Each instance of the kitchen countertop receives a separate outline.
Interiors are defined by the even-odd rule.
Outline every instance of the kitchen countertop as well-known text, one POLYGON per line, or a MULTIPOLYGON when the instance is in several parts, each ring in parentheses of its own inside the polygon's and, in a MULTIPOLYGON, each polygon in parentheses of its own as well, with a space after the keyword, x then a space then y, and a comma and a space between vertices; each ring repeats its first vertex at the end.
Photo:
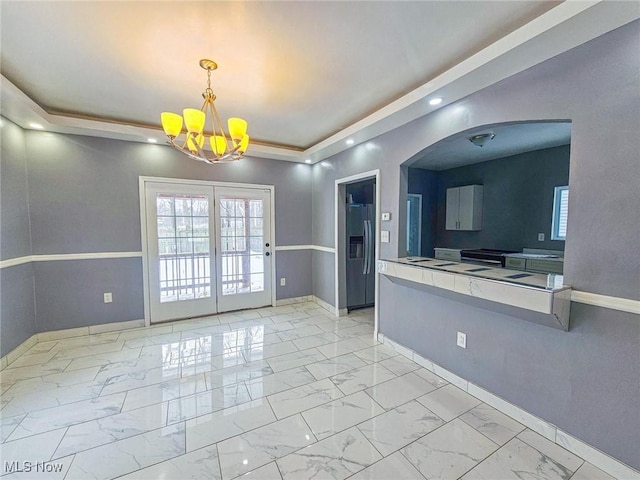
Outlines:
POLYGON ((557 291, 568 288, 563 282, 563 275, 557 274, 545 274, 535 273, 496 267, 484 266, 468 263, 423 257, 406 257, 402 258, 389 259, 388 261, 420 267, 439 270, 456 274, 462 274, 474 277, 503 282, 524 286, 542 289, 550 291, 557 291))

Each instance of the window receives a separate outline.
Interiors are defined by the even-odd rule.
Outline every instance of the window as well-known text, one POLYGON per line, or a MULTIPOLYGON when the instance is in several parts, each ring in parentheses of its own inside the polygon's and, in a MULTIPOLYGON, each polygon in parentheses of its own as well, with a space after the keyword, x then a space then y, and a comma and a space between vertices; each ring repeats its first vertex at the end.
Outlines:
POLYGON ((554 188, 554 198, 551 240, 565 240, 566 236, 568 211, 568 204, 569 190, 568 186, 559 186, 554 188))

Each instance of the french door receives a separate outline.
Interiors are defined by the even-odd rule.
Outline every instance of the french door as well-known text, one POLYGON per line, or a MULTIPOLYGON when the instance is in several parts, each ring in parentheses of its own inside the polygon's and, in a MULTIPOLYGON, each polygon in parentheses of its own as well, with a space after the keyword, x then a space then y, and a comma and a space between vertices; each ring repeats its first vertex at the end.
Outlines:
POLYGON ((271 277, 272 261, 270 239, 271 212, 270 191, 257 188, 230 188, 204 184, 187 184, 144 181, 146 235, 146 261, 150 323, 200 316, 232 310, 271 305, 271 277))
POLYGON ((218 306, 220 312, 262 306, 271 304, 271 273, 272 263, 270 239, 270 192, 259 189, 215 187, 215 213, 218 229, 216 249, 218 306))

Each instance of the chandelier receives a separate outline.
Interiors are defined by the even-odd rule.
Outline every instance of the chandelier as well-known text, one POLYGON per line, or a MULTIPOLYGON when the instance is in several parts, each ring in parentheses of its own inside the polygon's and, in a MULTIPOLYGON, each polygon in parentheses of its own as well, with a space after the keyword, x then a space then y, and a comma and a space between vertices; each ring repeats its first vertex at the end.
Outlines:
POLYGON ((211 71, 217 69, 217 65, 213 60, 203 59, 198 64, 207 71, 207 88, 203 94, 204 102, 200 110, 192 108, 183 109, 183 116, 169 112, 163 112, 160 117, 164 131, 169 139, 169 144, 176 148, 191 158, 211 164, 234 161, 241 159, 249 144, 249 137, 247 133, 247 122, 240 118, 228 118, 228 136, 224 133, 223 126, 214 103, 216 97, 211 88, 211 71), (210 115, 211 134, 208 139, 212 152, 207 152, 203 149, 205 142, 205 127, 207 114, 210 115), (182 134, 183 118, 187 132, 183 142, 178 142, 177 138, 182 134))

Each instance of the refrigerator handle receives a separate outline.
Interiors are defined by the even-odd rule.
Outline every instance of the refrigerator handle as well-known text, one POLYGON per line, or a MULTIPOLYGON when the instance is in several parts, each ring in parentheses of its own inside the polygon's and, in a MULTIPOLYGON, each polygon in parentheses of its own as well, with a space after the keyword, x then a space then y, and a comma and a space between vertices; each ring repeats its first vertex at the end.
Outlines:
POLYGON ((368 232, 369 234, 368 227, 368 221, 366 220, 365 219, 363 227, 364 239, 364 252, 363 259, 364 257, 363 266, 363 275, 367 275, 368 265, 368 259, 369 243, 368 232))
POLYGON ((368 238, 369 244, 368 251, 367 274, 371 274, 371 267, 373 260, 373 240, 374 240, 372 228, 372 223, 370 219, 368 222, 368 238))

